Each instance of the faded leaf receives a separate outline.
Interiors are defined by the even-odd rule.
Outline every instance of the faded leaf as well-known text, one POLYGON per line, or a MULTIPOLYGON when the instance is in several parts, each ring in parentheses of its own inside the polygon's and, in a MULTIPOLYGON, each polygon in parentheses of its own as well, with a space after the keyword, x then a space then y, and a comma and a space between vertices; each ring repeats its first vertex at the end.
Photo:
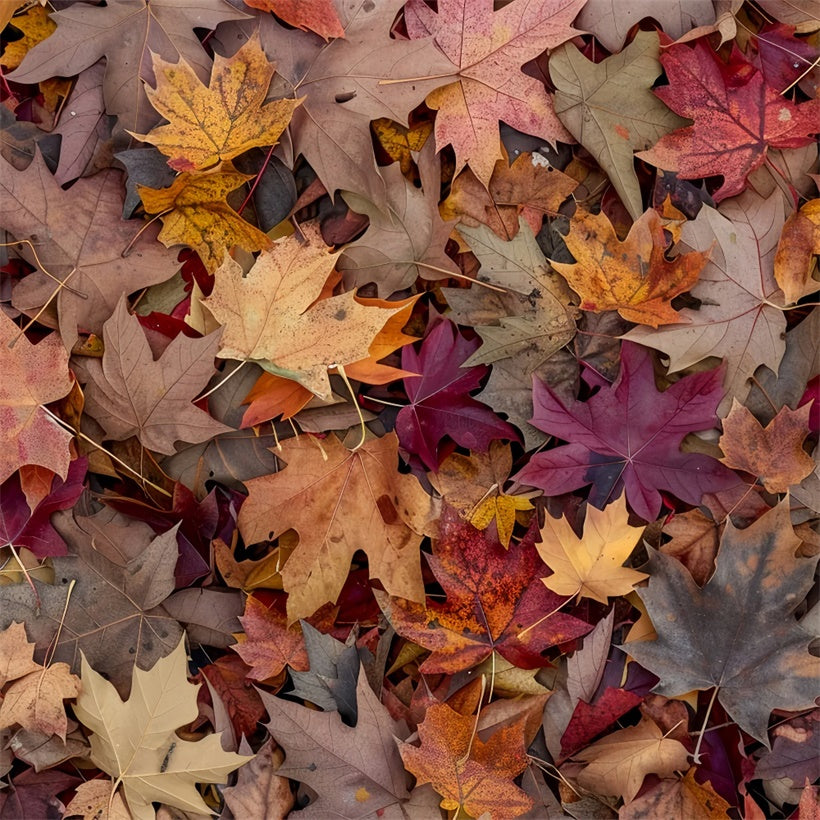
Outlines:
POLYGON ((65 742, 67 730, 67 719, 63 700, 74 698, 80 690, 79 679, 71 673, 66 663, 52 663, 47 666, 39 668, 12 682, 5 691, 0 706, 0 728, 5 728, 16 724, 26 730, 42 732, 46 735, 57 735, 65 742))
POLYGON ((679 779, 664 779, 652 789, 623 808, 619 813, 619 820, 654 820, 660 817, 696 817, 705 820, 724 820, 730 816, 731 805, 715 791, 708 779, 703 785, 695 779, 695 768, 690 768, 684 777, 679 779))

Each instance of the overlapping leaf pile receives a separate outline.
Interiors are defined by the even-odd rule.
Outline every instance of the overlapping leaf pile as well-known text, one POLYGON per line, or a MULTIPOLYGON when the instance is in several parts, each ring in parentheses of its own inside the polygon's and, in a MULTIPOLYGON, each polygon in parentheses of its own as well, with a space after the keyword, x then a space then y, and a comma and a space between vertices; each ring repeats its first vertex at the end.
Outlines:
POLYGON ((408 818, 811 818, 818 812, 818 623, 820 317, 817 81, 820 20, 809 4, 761 0, 437 0, 118 0, 110 3, 8 0, 0 5, 0 226, 3 230, 0 300, 0 818, 161 816, 408 818))

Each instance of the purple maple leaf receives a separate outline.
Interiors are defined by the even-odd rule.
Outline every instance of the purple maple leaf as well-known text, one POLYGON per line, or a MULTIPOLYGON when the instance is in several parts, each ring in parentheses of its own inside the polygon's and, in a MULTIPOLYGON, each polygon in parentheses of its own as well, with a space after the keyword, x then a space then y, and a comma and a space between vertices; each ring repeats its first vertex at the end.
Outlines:
POLYGON ((527 466, 514 477, 519 482, 540 488, 548 495, 557 495, 591 484, 589 502, 600 508, 626 488, 626 496, 634 512, 649 521, 655 520, 661 510, 663 489, 689 504, 701 504, 702 494, 722 491, 740 483, 738 476, 714 458, 706 455, 680 452, 681 441, 688 433, 717 427, 716 409, 723 395, 721 368, 684 377, 662 393, 656 389, 649 349, 630 342, 623 342, 620 373, 611 387, 603 387, 587 401, 575 401, 566 406, 548 386, 534 378, 534 413, 531 424, 569 443, 533 456, 527 466))

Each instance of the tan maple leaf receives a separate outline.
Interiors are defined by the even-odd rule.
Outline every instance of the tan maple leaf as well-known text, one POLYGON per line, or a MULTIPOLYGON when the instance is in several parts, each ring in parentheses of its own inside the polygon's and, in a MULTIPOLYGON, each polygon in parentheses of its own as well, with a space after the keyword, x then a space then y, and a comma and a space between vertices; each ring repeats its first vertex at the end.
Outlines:
POLYGON ((201 170, 233 158, 254 147, 275 145, 300 100, 278 100, 264 103, 275 66, 268 61, 260 44, 259 34, 255 33, 230 59, 215 55, 210 81, 207 88, 183 58, 177 63, 169 63, 156 54, 152 55, 157 85, 155 89, 146 86, 146 93, 153 106, 169 123, 154 128, 147 134, 133 134, 136 138, 154 145, 170 158, 168 164, 176 171, 201 170))
POLYGON ((24 623, 12 622, 8 627, 0 633, 0 689, 8 682, 15 680, 41 668, 33 659, 35 644, 28 642, 24 623))

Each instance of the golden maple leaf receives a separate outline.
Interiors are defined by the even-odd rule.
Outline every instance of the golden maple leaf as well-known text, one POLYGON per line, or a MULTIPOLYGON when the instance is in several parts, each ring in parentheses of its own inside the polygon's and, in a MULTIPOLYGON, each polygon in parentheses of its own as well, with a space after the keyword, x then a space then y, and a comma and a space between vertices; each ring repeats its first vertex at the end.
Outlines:
POLYGON ((222 262, 226 251, 237 245, 249 251, 255 251, 269 247, 271 243, 267 235, 243 219, 227 203, 226 196, 253 177, 237 172, 229 162, 211 172, 200 174, 181 173, 166 189, 154 189, 139 185, 137 189, 147 213, 161 215, 163 227, 157 238, 168 247, 177 244, 185 244, 197 252, 206 268, 212 273, 222 262))
POLYGON ((207 88, 198 78, 187 62, 169 63, 154 53, 153 64, 158 83, 155 89, 146 86, 146 93, 153 107, 169 122, 153 129, 147 134, 133 134, 136 138, 154 145, 170 158, 167 164, 178 171, 202 170, 237 156, 254 147, 274 145, 289 122, 294 109, 300 104, 300 100, 278 100, 263 104, 276 66, 267 60, 257 33, 230 58, 215 56, 211 78, 207 88))

